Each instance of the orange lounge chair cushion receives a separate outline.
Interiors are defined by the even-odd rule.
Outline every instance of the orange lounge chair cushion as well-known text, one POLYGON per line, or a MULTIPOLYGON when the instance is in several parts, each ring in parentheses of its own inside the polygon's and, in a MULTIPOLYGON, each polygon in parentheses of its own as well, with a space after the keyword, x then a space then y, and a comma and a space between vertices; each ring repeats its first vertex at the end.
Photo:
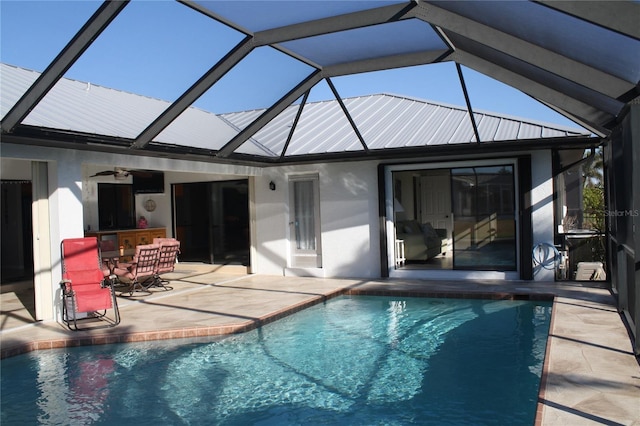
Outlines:
POLYGON ((71 282, 67 286, 67 290, 73 290, 76 309, 77 312, 88 312, 108 309, 112 307, 112 300, 111 289, 108 287, 103 288, 102 283, 104 276, 100 270, 94 269, 90 270, 86 270, 66 272, 62 278, 71 282))
POLYGON ((93 289, 86 289, 74 290, 75 296, 76 312, 88 312, 99 311, 112 308, 112 296, 110 288, 95 288, 93 289))

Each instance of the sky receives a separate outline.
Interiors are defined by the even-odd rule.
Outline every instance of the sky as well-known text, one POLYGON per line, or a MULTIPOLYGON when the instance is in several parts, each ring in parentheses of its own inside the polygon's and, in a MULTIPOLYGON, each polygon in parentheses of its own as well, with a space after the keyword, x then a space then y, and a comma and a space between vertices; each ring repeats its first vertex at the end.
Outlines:
MULTIPOLYGON (((93 43, 64 76, 68 78, 169 101, 174 101, 245 36, 238 32, 174 1, 164 0, 134 0, 118 15, 114 21, 93 43)), ((5 63, 42 72, 102 2, 95 0, 41 1, 23 0, 0 0, 0 60, 5 63)), ((268 107, 309 74, 312 68, 274 49, 264 47, 256 49, 198 100, 194 106, 216 113, 256 109, 268 107)), ((331 78, 339 94, 342 98, 379 93, 389 93, 461 106, 466 105, 454 62, 435 64, 331 78)), ((575 128, 579 126, 523 93, 463 66, 463 73, 473 110, 488 111, 575 128)), ((309 101, 333 99, 333 95, 324 81, 311 90, 309 101)))

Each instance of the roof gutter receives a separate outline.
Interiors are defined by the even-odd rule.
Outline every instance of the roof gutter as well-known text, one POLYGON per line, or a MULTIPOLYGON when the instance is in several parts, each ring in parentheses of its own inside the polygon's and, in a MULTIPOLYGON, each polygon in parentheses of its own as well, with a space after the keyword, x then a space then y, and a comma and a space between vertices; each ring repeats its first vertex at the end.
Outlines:
POLYGON ((254 155, 234 153, 226 157, 218 156, 215 150, 151 143, 143 149, 131 149, 132 139, 88 134, 75 132, 21 125, 12 133, 2 133, 2 143, 8 143, 120 154, 187 160, 223 164, 229 164, 259 167, 267 167, 298 164, 395 159, 420 156, 425 157, 437 156, 442 157, 471 155, 476 156, 549 149, 563 149, 594 148, 603 144, 603 138, 583 135, 553 138, 486 142, 386 149, 373 149, 362 151, 311 154, 281 157, 266 157, 254 155))

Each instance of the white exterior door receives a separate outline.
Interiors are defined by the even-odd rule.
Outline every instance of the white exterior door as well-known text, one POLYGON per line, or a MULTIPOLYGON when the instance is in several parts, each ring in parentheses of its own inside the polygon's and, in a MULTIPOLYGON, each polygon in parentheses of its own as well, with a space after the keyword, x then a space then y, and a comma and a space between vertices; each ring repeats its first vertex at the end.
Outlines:
POLYGON ((321 247, 319 187, 317 175, 291 176, 289 180, 290 204, 290 218, 289 222, 290 238, 291 267, 298 268, 318 268, 322 266, 321 247))

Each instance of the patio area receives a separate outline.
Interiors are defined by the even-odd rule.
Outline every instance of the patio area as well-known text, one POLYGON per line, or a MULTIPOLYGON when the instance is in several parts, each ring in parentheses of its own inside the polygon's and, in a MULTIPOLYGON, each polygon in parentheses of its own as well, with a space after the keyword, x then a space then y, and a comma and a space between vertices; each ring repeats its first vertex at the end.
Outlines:
POLYGON ((34 322, 28 296, 17 287, 14 291, 3 290, 0 339, 2 358, 29 351, 70 346, 205 336, 244 332, 340 294, 349 293, 411 295, 449 297, 473 297, 508 298, 514 295, 536 297, 555 296, 550 334, 539 400, 537 423, 547 425, 587 424, 640 425, 640 368, 633 354, 628 333, 615 307, 615 302, 609 291, 582 283, 486 282, 334 279, 326 279, 247 275, 241 270, 195 263, 180 263, 169 277, 174 290, 118 299, 122 318, 121 324, 112 328, 73 332, 57 322, 34 322))

